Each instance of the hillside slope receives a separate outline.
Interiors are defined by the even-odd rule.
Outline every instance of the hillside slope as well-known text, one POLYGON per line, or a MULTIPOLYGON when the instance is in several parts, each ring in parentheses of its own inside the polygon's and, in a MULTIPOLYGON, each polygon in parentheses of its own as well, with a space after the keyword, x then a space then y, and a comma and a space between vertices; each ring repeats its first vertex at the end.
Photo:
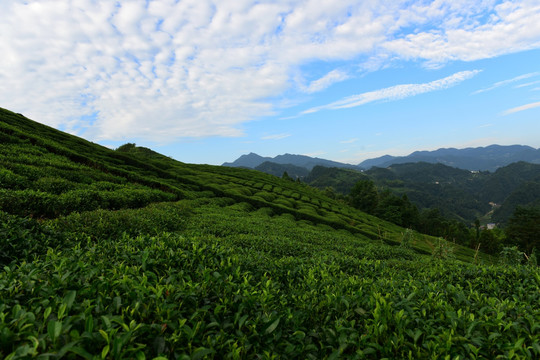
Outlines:
POLYGON ((0 331, 0 357, 8 359, 28 358, 107 359, 199 359, 282 358, 305 359, 336 358, 455 358, 536 357, 540 355, 540 309, 540 271, 530 266, 485 265, 493 259, 471 251, 451 244, 403 229, 357 211, 308 186, 251 170, 182 163, 129 143, 114 151, 47 127, 0 108, 0 331))
POLYGON ((1 133, 2 195, 0 199, 0 210, 17 215, 48 218, 52 218, 78 211, 87 211, 99 209, 116 210, 124 208, 139 208, 155 202, 218 197, 227 197, 236 202, 245 202, 256 208, 268 208, 277 214, 289 213, 297 219, 326 224, 337 229, 345 229, 368 239, 378 239, 383 232, 387 234, 387 241, 398 241, 402 229, 356 210, 332 199, 313 188, 252 170, 205 165, 185 164, 148 150, 142 151, 136 147, 124 147, 116 151, 97 145, 31 121, 5 110, 2 114, 1 133))

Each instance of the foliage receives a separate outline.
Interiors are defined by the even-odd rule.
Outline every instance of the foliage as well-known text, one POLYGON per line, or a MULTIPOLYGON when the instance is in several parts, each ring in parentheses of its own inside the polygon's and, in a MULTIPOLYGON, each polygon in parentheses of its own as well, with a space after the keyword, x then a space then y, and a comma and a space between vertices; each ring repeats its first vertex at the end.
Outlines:
MULTIPOLYGON (((372 181, 368 180, 359 180, 349 195, 349 201, 354 207, 400 226, 412 228, 426 234, 435 236, 448 238, 462 245, 474 245, 478 242, 473 242, 468 228, 462 223, 458 221, 448 219, 443 216, 438 208, 429 209, 425 209, 420 212, 417 207, 410 202, 406 194, 399 197, 393 193, 388 189, 377 191, 372 181)), ((489 253, 497 253, 498 248, 495 245, 491 244, 489 253)))
POLYGON ((538 260, 536 252, 533 249, 533 251, 527 258, 527 264, 530 266, 534 267, 538 267, 538 260))
POLYGON ((411 248, 414 241, 414 234, 412 230, 413 229, 406 229, 404 233, 402 235, 400 246, 404 248, 411 248))
POLYGON ((497 265, 490 256, 479 255, 479 265, 472 264, 474 254, 470 249, 403 228, 365 213, 304 184, 245 169, 183 164, 145 150, 113 151, 32 122, 8 111, 0 111, 0 134, 4 134, 0 155, 0 167, 4 181, 0 185, 2 203, 0 237, 2 267, 0 271, 0 358, 135 359, 347 358, 370 359, 393 358, 540 358, 540 271, 537 267, 497 265), (436 262, 430 256, 434 242, 439 248, 436 262))
POLYGON ((282 176, 283 173, 287 173, 292 179, 303 178, 310 172, 306 168, 289 164, 279 164, 267 161, 255 167, 256 170, 272 175, 277 176, 282 176))
POLYGON ((518 265, 522 263, 524 256, 523 257, 523 252, 518 249, 516 245, 511 247, 503 247, 503 248, 500 254, 501 261, 506 264, 511 265, 518 265))
POLYGON ((454 247, 448 242, 442 238, 437 238, 434 245, 433 246, 432 256, 434 259, 438 259, 440 260, 454 258, 454 247))
POLYGON ((377 190, 373 182, 369 180, 359 180, 354 186, 351 190, 350 195, 350 201, 352 206, 360 210, 364 211, 368 213, 373 213, 377 206, 379 201, 378 196, 377 190))
POLYGON ((480 245, 481 243, 481 247, 486 253, 493 254, 499 254, 502 249, 502 239, 496 235, 496 230, 484 230, 480 232, 479 241, 480 245))
POLYGON ((305 179, 308 184, 323 189, 327 186, 332 186, 339 193, 348 194, 358 180, 372 180, 378 189, 387 189, 397 196, 407 195, 411 202, 421 210, 433 208, 439 208, 444 217, 469 224, 473 222, 475 218, 481 217, 494 209, 493 222, 505 224, 517 206, 531 206, 540 204, 540 164, 533 164, 522 162, 514 163, 501 168, 493 173, 487 172, 473 172, 440 164, 433 164, 421 162, 402 164, 395 164, 387 168, 380 168, 374 167, 369 170, 362 172, 349 169, 316 167, 311 172, 305 179), (489 203, 497 203, 497 207, 493 208, 489 203))
POLYGON ((368 180, 369 178, 360 171, 343 168, 336 168, 326 167, 318 165, 314 167, 308 175, 304 179, 305 182, 310 185, 320 189, 324 189, 330 186, 338 193, 342 195, 347 195, 358 181, 363 180, 368 180))
POLYGON ((540 332, 535 326, 540 316, 536 303, 540 300, 538 290, 540 274, 531 268, 481 267, 452 262, 432 263, 420 259, 383 261, 343 254, 339 256, 329 255, 315 244, 306 251, 297 246, 290 256, 280 253, 282 244, 256 236, 234 237, 232 231, 228 238, 162 233, 157 236, 122 236, 106 241, 82 241, 61 251, 50 250, 44 257, 30 263, 13 263, 0 273, 0 287, 2 291, 0 356, 11 357, 45 354, 58 357, 152 358, 158 356, 170 358, 253 358, 260 357, 303 358, 350 357, 371 358, 477 358, 514 357, 533 358, 539 355, 540 332), (257 245, 248 246, 253 240, 262 241, 257 245))
POLYGON ((540 249, 540 207, 518 207, 510 219, 506 230, 506 234, 509 241, 515 243, 527 253, 531 253, 535 249, 540 249))
POLYGON ((0 266, 6 265, 17 260, 19 261, 24 260, 30 261, 34 255, 44 254, 50 246, 53 248, 59 246, 63 241, 62 236, 54 231, 49 226, 44 226, 33 219, 21 218, 0 211, 0 266))

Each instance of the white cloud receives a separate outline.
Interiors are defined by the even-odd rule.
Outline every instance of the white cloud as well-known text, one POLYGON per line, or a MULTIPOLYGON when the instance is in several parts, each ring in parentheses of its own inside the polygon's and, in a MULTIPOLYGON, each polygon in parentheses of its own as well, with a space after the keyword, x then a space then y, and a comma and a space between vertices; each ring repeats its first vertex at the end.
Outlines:
POLYGON ((348 74, 340 70, 333 70, 321 78, 313 81, 306 87, 305 92, 312 93, 320 91, 325 89, 335 83, 345 80, 349 78, 348 74))
POLYGON ((270 135, 262 137, 261 139, 264 140, 280 140, 291 136, 291 134, 273 134, 275 135, 270 135))
POLYGON ((356 138, 351 138, 353 139, 344 140, 339 143, 345 144, 349 144, 357 142, 360 139, 356 138))
POLYGON ((540 107, 540 102, 533 102, 535 103, 531 103, 524 105, 512 108, 503 112, 503 115, 507 115, 535 108, 540 107))
MULTIPOLYGON (((495 83, 491 86, 487 88, 478 90, 472 93, 475 94, 490 91, 497 88, 508 85, 509 84, 540 75, 539 71, 533 73, 529 73, 517 76, 513 78, 501 81, 495 83)), ((524 86, 526 85, 521 85, 524 86)))
POLYGON ((323 110, 332 110, 356 107, 377 101, 392 100, 397 100, 425 93, 448 88, 453 86, 476 75, 481 70, 473 70, 459 72, 447 77, 427 83, 417 84, 403 84, 347 97, 343 99, 329 104, 311 108, 302 112, 304 114, 314 113, 323 110))
POLYGON ((427 23, 440 20, 441 25, 427 30, 405 34, 383 44, 383 48, 401 58, 408 59, 420 59, 425 61, 427 67, 439 67, 448 62, 456 60, 469 61, 478 60, 540 47, 540 24, 537 20, 540 16, 540 3, 536 0, 512 1, 504 1, 498 4, 494 1, 488 0, 475 2, 463 0, 450 2, 444 1, 436 1, 425 4, 414 5, 404 10, 400 20, 420 24, 422 15, 427 23))
POLYGON ((517 85, 513 88, 520 88, 527 87, 538 84, 540 83, 540 80, 536 80, 538 81, 534 81, 526 83, 525 83, 518 85, 517 85))
MULTIPOLYGON (((304 66, 316 61, 354 61, 360 68, 373 70, 399 59, 418 59, 431 66, 438 66, 452 60, 472 60, 540 47, 540 4, 535 0, 496 4, 495 0, 471 1, 462 0, 416 1, 337 0, 332 2, 284 0, 268 1, 228 0, 12 0, 0 2, 0 98, 3 106, 53 126, 80 133, 93 140, 118 140, 139 138, 161 142, 171 141, 182 137, 239 136, 243 134, 241 123, 276 113, 279 106, 275 99, 286 93, 317 92, 351 75, 336 69, 307 85, 296 79, 313 79, 313 74, 299 74, 304 66)), ((389 88, 393 94, 381 95, 381 99, 400 98, 422 90, 413 85, 389 88)), ((341 106, 355 106, 352 98, 341 106)))

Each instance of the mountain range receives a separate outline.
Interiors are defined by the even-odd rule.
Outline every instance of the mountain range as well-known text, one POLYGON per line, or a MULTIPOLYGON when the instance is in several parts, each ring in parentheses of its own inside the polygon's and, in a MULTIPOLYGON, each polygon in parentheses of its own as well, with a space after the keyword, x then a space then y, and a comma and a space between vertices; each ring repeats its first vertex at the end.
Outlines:
MULTIPOLYGON (((498 145, 492 145, 485 147, 467 148, 463 149, 449 148, 443 148, 432 151, 417 151, 405 156, 394 156, 388 155, 366 160, 356 165, 349 164, 313 157, 302 155, 285 154, 274 157, 264 157, 254 153, 240 156, 236 161, 223 163, 223 166, 252 168, 254 169, 266 162, 284 165, 292 165, 304 168, 310 171, 316 166, 334 167, 367 170, 373 167, 381 167, 385 168, 395 164, 423 162, 432 163, 438 163, 457 168, 473 171, 495 171, 499 168, 519 161, 540 164, 540 150, 529 146, 521 145, 512 145, 508 146, 498 145)), ((274 172, 279 171, 279 167, 273 166, 274 172)))

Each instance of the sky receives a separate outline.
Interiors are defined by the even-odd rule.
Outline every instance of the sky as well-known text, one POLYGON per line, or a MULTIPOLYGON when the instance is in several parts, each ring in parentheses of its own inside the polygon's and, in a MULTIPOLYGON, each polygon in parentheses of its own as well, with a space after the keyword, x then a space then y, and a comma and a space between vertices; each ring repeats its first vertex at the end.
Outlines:
POLYGON ((540 0, 506 1, 484 0, 437 0, 433 1, 367 0, 263 1, 225 0, 0 0, 0 106, 45 124, 114 149, 127 142, 148 147, 182 162, 220 165, 251 152, 267 157, 286 153, 307 155, 353 164, 387 154, 397 156, 420 150, 520 144, 540 148, 540 0))

